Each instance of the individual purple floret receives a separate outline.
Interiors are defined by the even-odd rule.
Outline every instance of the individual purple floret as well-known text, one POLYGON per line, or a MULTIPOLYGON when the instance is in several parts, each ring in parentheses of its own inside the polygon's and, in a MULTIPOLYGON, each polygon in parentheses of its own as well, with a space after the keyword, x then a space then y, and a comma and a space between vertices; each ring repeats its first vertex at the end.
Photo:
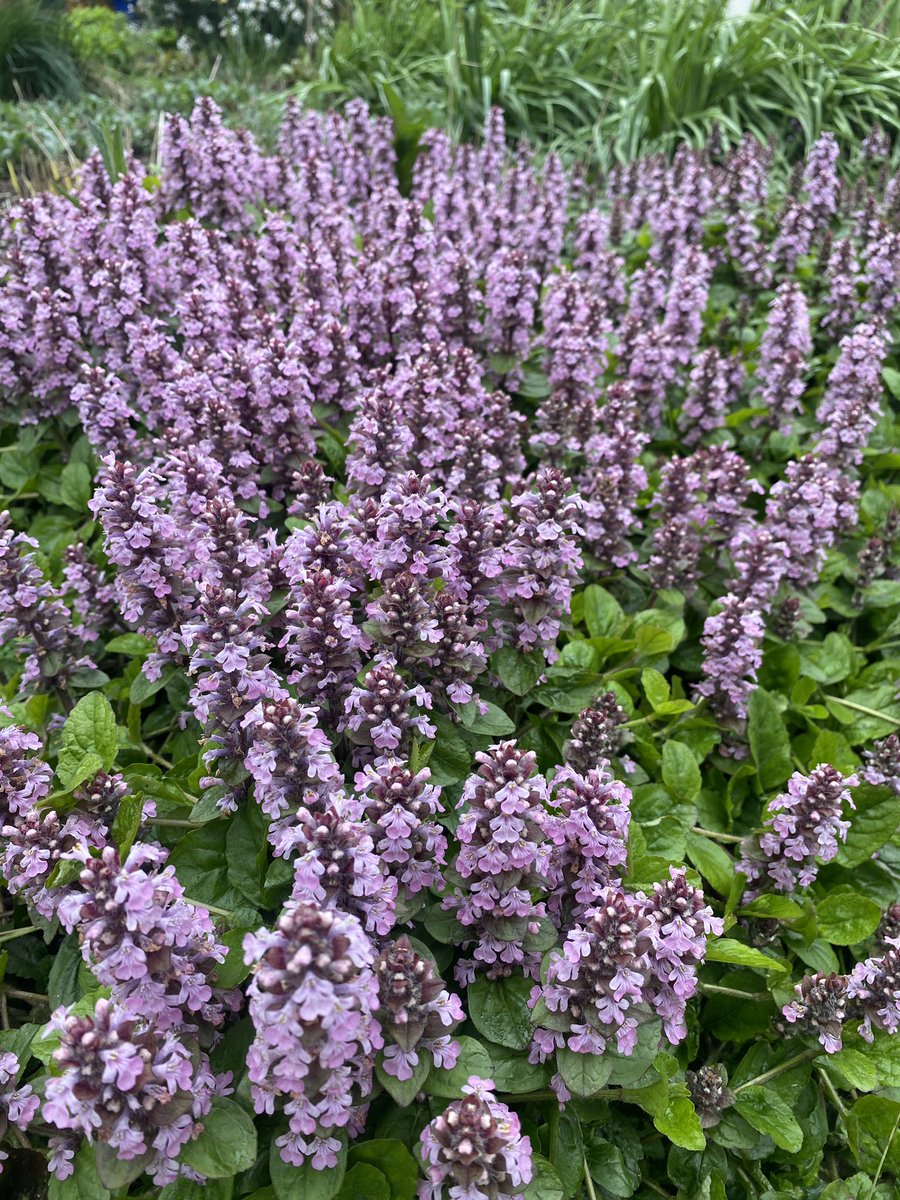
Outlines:
POLYGON ((256 1112, 273 1114, 280 1097, 286 1099, 284 1110, 289 1119, 289 1132, 274 1139, 284 1161, 300 1167, 309 1159, 314 1170, 335 1166, 341 1148, 340 1133, 356 1120, 358 1106, 371 1090, 372 1056, 383 1045, 379 1027, 374 1018, 379 1004, 378 984, 373 972, 374 950, 359 921, 346 913, 308 903, 289 902, 271 930, 262 929, 243 938, 245 961, 254 967, 248 991, 250 1014, 256 1035, 246 1058, 256 1112))
POLYGON ((593 769, 600 769, 604 761, 609 760, 619 754, 624 735, 618 728, 627 721, 627 715, 620 705, 616 693, 609 691, 601 695, 587 708, 581 711, 573 723, 569 738, 564 747, 565 763, 583 776, 593 769))
POLYGON ((833 765, 819 765, 808 777, 796 771, 788 783, 787 790, 770 801, 764 823, 768 831, 745 841, 740 869, 746 876, 752 896, 771 883, 779 891, 790 893, 800 887, 809 886, 817 877, 820 863, 827 863, 837 855, 840 841, 845 841, 851 823, 842 816, 845 803, 855 809, 849 790, 859 784, 856 775, 843 776, 833 765))
POLYGON ((862 1015, 863 1019, 858 1031, 864 1039, 870 1042, 874 1040, 873 1027, 884 1030, 888 1035, 895 1035, 900 1029, 900 946, 896 943, 888 947, 883 956, 868 959, 855 965, 849 976, 847 993, 853 1006, 854 1015, 862 1015))
POLYGON ((109 845, 95 858, 86 845, 78 847, 70 856, 83 864, 77 887, 67 891, 57 905, 57 914, 66 931, 78 931, 84 959, 100 983, 112 989, 114 1001, 130 1016, 146 1018, 159 1030, 180 1029, 195 1030, 198 1021, 216 1027, 223 1023, 226 1007, 233 1007, 233 996, 215 991, 210 979, 227 952, 217 941, 208 911, 186 899, 172 866, 162 867, 168 853, 161 847, 135 843, 122 863, 115 848, 109 845))
POLYGON ((375 852, 373 841, 364 822, 353 819, 353 807, 342 794, 337 794, 331 803, 314 812, 301 812, 293 825, 284 829, 276 845, 276 854, 291 856, 294 860, 293 900, 335 908, 358 918, 368 932, 385 937, 394 925, 396 917, 397 881, 388 871, 387 865, 375 852))
POLYGON ((685 868, 669 867, 669 880, 655 883, 646 903, 646 910, 655 926, 657 934, 651 964, 653 980, 647 992, 650 1006, 662 1020, 664 1033, 671 1044, 676 1045, 688 1035, 685 1019, 687 1001, 697 990, 697 968, 705 959, 707 936, 712 933, 720 936, 723 931, 723 919, 714 916, 701 891, 687 883, 685 868))
MULTIPOLYGON (((41 738, 12 723, 0 727, 0 819, 7 820, 10 816, 27 813, 49 794, 53 777, 52 767, 28 752, 42 750, 41 738)), ((11 719, 10 711, 0 704, 0 718, 11 719)))
POLYGON ((495 1084, 491 1081, 471 1075, 463 1089, 464 1097, 451 1103, 445 1111, 426 1126, 421 1136, 421 1153, 426 1166, 427 1181, 418 1185, 417 1200, 513 1200, 530 1184, 533 1174, 531 1139, 522 1135, 518 1116, 494 1096, 495 1084))
POLYGON ((780 285, 771 306, 769 320, 760 345, 756 379, 760 403, 768 409, 768 421, 778 429, 785 430, 790 427, 791 418, 802 412, 807 373, 812 349, 809 314, 805 298, 798 284, 791 280, 780 285))
POLYGON ((434 818, 443 812, 440 789, 429 783, 430 771, 425 767, 414 773, 405 762, 388 757, 378 759, 356 775, 353 807, 359 820, 365 822, 374 844, 375 852, 402 889, 402 893, 407 899, 430 887, 440 888, 447 847, 447 836, 434 818))
POLYGON ((860 772, 861 778, 873 786, 884 785, 890 788, 895 794, 900 795, 900 734, 892 734, 874 743, 872 749, 863 751, 864 765, 860 772))
POLYGON ((485 969, 489 978, 504 977, 518 967, 534 975, 540 956, 527 949, 527 936, 536 932, 547 908, 540 897, 546 888, 552 847, 546 837, 548 792, 545 780, 536 773, 536 754, 518 749, 513 742, 503 742, 475 755, 480 767, 465 783, 459 805, 461 817, 457 832, 460 848, 455 867, 463 882, 443 902, 467 930, 463 945, 472 949, 472 958, 459 961, 455 970, 459 984, 473 981, 478 970, 485 969))
POLYGON ((423 713, 416 713, 414 708, 431 710, 433 697, 421 685, 409 686, 398 672, 394 658, 386 656, 377 660, 365 676, 362 684, 353 689, 345 703, 345 723, 355 741, 363 745, 370 744, 380 750, 395 751, 407 744, 412 733, 417 733, 426 738, 434 738, 436 730, 423 713))
MULTIPOLYGON (((29 1084, 15 1086, 20 1070, 19 1060, 13 1052, 0 1053, 0 1142, 5 1138, 8 1127, 11 1125, 24 1133, 36 1115, 40 1104, 40 1099, 29 1084)), ((0 1176, 4 1172, 3 1163, 9 1156, 0 1148, 0 1176)))
POLYGON ((552 886, 547 908, 559 928, 566 928, 573 919, 581 919, 586 910, 594 906, 603 888, 621 882, 621 870, 626 862, 632 793, 626 785, 613 778, 603 760, 598 760, 597 766, 581 774, 567 764, 559 768, 553 778, 550 789, 551 814, 547 823, 547 834, 554 847, 549 870, 552 886))
POLYGON ((402 1082, 412 1079, 423 1060, 441 1068, 453 1068, 459 1055, 459 1043, 452 1039, 452 1032, 465 1017, 459 998, 446 990, 432 960, 420 955, 405 934, 383 948, 375 959, 374 968, 379 990, 379 1007, 376 1015, 385 1044, 381 1061, 385 1072, 402 1082))
POLYGON ((753 597, 742 599, 730 593, 723 599, 720 611, 706 619, 701 643, 704 653, 701 669, 704 678, 693 688, 696 695, 707 699, 712 710, 724 723, 733 727, 747 718, 747 702, 756 685, 756 673, 762 662, 762 641, 764 628, 761 614, 753 597))
POLYGON ((794 988, 797 998, 782 1008, 782 1013, 788 1024, 795 1025, 798 1033, 815 1036, 827 1053, 836 1053, 842 1049, 842 1028, 849 1015, 851 1006, 848 993, 848 977, 836 974, 818 973, 804 977, 794 988))
MULTIPOLYGON (((197 1061, 172 1031, 159 1030, 151 1020, 137 1019, 106 999, 99 999, 92 1014, 78 1015, 60 1007, 47 1028, 61 1039, 52 1057, 60 1073, 47 1079, 42 1116, 54 1129, 74 1131, 107 1146, 117 1160, 129 1161, 147 1155, 145 1169, 158 1187, 175 1180, 185 1170, 176 1160, 181 1148, 201 1132, 203 1119, 220 1084, 213 1075, 205 1055, 198 1051, 197 1061)), ((63 1179, 70 1169, 58 1172, 63 1179)))

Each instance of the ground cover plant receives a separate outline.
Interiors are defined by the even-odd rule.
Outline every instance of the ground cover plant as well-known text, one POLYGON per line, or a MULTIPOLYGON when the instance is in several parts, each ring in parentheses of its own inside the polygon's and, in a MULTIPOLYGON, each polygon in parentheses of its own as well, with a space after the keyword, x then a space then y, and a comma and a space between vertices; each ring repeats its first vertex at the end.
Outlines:
POLYGON ((877 128, 846 162, 827 133, 790 176, 753 137, 641 160, 597 180, 507 143, 496 111, 476 147, 430 132, 400 185, 391 126, 355 103, 340 117, 287 109, 272 156, 205 102, 166 124, 157 174, 134 162, 114 181, 95 155, 70 196, 44 194, 17 204, 2 225, 0 623, 2 637, 0 1055, 6 1187, 16 1196, 422 1200, 891 1197, 900 1165, 900 846, 896 429, 897 187, 877 128))

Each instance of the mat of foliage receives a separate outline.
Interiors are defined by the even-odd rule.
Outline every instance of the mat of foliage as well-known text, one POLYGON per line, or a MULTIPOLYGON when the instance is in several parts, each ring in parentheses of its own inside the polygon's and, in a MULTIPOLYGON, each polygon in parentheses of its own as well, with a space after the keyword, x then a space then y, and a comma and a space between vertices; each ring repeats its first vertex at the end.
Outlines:
POLYGON ((2 645, 0 1111, 7 1195, 93 1200, 129 1195, 177 1200, 476 1200, 635 1197, 887 1199, 900 1169, 900 749, 896 366, 900 191, 877 128, 845 163, 826 134, 789 179, 755 140, 640 161, 599 181, 507 145, 496 113, 477 148, 426 135, 407 189, 398 186, 391 128, 354 104, 343 117, 286 111, 277 154, 266 156, 207 102, 167 123, 158 175, 134 163, 114 183, 92 158, 73 196, 41 195, 16 207, 2 225, 0 619, 2 645))

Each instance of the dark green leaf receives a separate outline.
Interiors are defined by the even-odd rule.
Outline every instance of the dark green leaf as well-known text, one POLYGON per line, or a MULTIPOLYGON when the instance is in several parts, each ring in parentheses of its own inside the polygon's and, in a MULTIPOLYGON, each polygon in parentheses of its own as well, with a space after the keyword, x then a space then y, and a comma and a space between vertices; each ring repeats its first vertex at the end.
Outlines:
POLYGON ((278 1200, 333 1200, 340 1190, 346 1170, 347 1156, 346 1144, 342 1145, 337 1166, 316 1171, 308 1160, 302 1167, 296 1167, 284 1162, 274 1139, 270 1149, 269 1164, 271 1180, 278 1200))
POLYGON ((513 1049, 524 1049, 531 1042, 532 1030, 528 1001, 533 985, 528 979, 512 976, 498 980, 491 980, 480 975, 468 988, 468 1013, 476 1027, 488 1040, 513 1049))
POLYGON ((107 698, 100 693, 94 692, 83 697, 74 707, 66 720, 63 730, 57 770, 63 789, 68 790, 77 785, 72 782, 78 772, 79 766, 87 755, 96 755, 103 769, 108 771, 116 759, 118 747, 115 716, 107 698))
POLYGON ((337 1200, 390 1200, 391 1192, 388 1182, 383 1173, 375 1167, 362 1163, 348 1169, 337 1196, 337 1200))
POLYGON ((788 734, 776 703, 771 694, 761 688, 756 688, 751 695, 748 704, 748 735, 752 754, 762 787, 766 790, 776 789, 791 776, 792 762, 788 734))
POLYGON ((532 1181, 522 1194, 524 1200, 563 1200, 565 1193, 562 1183, 556 1170, 549 1161, 535 1153, 532 1157, 532 1166, 533 1174, 532 1181))
POLYGON ((676 800, 688 803, 694 802, 699 795, 702 781, 696 758, 689 748, 679 741, 669 740, 663 745, 662 760, 662 779, 667 789, 676 800))
POLYGON ((456 1065, 453 1069, 432 1068, 427 1080, 426 1089, 429 1094, 453 1100, 462 1096, 462 1089, 471 1075, 476 1075, 482 1078, 490 1078, 491 1060, 487 1051, 479 1042, 469 1036, 461 1036, 457 1038, 460 1045, 460 1054, 456 1065))
POLYGON ((584 619, 591 637, 613 636, 624 623, 624 613, 619 603, 610 593, 600 586, 593 584, 584 589, 584 619))
POLYGON ((357 1143, 351 1147, 348 1156, 348 1166, 354 1169, 357 1165, 364 1164, 376 1168, 382 1173, 389 1185, 389 1200, 414 1200, 419 1175, 419 1171, 415 1160, 403 1143, 395 1139, 375 1139, 357 1143))
POLYGON ((504 686, 516 696, 523 696, 529 692, 543 673, 546 666, 543 655, 538 651, 523 653, 511 647, 502 647, 491 656, 491 667, 496 672, 504 686))
POLYGON ((832 893, 817 903, 817 917, 822 936, 834 945, 851 945, 864 939, 875 931, 881 916, 881 910, 875 902, 861 895, 849 891, 832 893))
POLYGON ((594 1095, 606 1086, 612 1070, 612 1059, 608 1054, 600 1055, 579 1053, 563 1048, 557 1052, 557 1065, 562 1078, 574 1096, 589 1097, 594 1095))
POLYGON ((254 1123, 248 1114, 235 1102, 225 1097, 215 1096, 212 1101, 211 1110, 202 1120, 203 1129, 198 1138, 186 1145, 180 1155, 181 1161, 208 1178, 225 1178, 247 1169, 255 1162, 257 1151, 257 1138, 254 1123))
POLYGON ((99 1180, 95 1158, 94 1147, 82 1141, 73 1161, 74 1173, 67 1179, 62 1181, 52 1174, 49 1178, 47 1196, 49 1200, 109 1200, 110 1192, 99 1180))
POLYGON ((425 1085, 432 1066, 432 1058, 427 1052, 419 1050, 419 1061, 410 1080, 402 1081, 385 1071, 380 1055, 376 1065, 376 1075, 379 1082, 399 1106, 406 1107, 412 1104, 420 1092, 426 1089, 425 1085))
POLYGON ((787 1103, 771 1088, 755 1085, 744 1088, 736 1093, 735 1106, 740 1114, 756 1129, 772 1138, 776 1145, 792 1154, 799 1151, 803 1142, 803 1132, 787 1103))

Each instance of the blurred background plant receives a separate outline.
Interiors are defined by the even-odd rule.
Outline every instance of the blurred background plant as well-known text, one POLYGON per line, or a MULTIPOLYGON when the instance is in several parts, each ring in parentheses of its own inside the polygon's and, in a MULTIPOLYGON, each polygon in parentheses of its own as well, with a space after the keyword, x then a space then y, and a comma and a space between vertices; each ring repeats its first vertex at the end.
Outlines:
POLYGON ((0 143, 0 181, 13 191, 32 185, 35 161, 50 158, 39 179, 68 171, 100 136, 116 137, 142 155, 152 154, 161 111, 189 112, 197 95, 208 93, 268 145, 286 94, 317 107, 338 107, 357 96, 394 118, 402 160, 408 165, 422 127, 443 124, 460 138, 478 137, 490 106, 503 106, 510 135, 590 157, 600 168, 654 149, 669 153, 677 141, 703 142, 715 127, 727 143, 749 130, 762 140, 776 136, 780 152, 793 160, 827 127, 844 143, 856 142, 876 121, 892 136, 900 132, 900 3, 896 0, 542 0, 140 0, 131 19, 103 7, 75 8, 65 15, 37 0, 0 0, 0 143))

